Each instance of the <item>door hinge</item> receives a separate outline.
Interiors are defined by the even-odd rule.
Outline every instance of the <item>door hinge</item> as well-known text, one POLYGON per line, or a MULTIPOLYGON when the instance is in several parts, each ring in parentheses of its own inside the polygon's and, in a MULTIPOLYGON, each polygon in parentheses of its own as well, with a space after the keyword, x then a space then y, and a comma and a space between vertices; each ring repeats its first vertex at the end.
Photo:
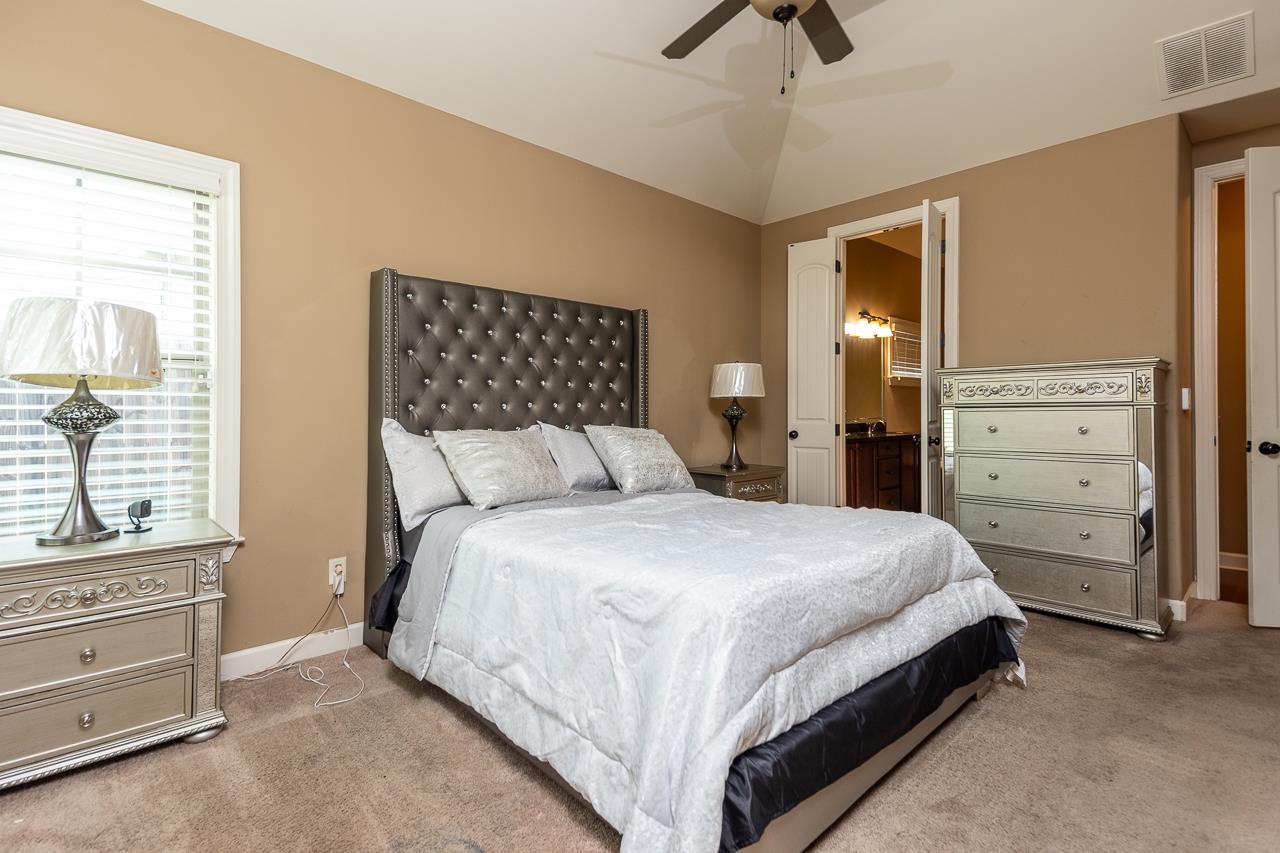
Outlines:
POLYGON ((946 242, 945 238, 940 240, 940 254, 945 254, 946 248, 946 242))
POLYGON ((839 437, 840 433, 840 426, 838 423, 834 425, 835 429, 835 436, 839 437))
POLYGON ((842 273, 842 265, 840 260, 836 258, 835 263, 835 273, 842 273))
POLYGON ((840 342, 836 340, 835 345, 835 355, 840 355, 841 349, 840 342))
POLYGON ((1252 440, 1248 440, 1246 443, 1246 453, 1251 453, 1253 448, 1252 447, 1252 440))

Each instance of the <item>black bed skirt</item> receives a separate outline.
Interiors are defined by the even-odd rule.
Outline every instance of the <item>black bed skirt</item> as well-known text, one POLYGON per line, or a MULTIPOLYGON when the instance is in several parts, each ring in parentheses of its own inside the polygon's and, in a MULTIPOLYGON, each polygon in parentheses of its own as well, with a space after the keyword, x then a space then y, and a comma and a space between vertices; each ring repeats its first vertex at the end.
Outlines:
POLYGON ((730 769, 724 797, 721 853, 734 853, 759 841, 769 823, 864 763, 933 713, 954 690, 971 683, 984 673, 1017 658, 1016 650, 999 619, 992 617, 949 636, 919 656, 887 672, 826 707, 773 740, 757 746, 737 756, 730 769))

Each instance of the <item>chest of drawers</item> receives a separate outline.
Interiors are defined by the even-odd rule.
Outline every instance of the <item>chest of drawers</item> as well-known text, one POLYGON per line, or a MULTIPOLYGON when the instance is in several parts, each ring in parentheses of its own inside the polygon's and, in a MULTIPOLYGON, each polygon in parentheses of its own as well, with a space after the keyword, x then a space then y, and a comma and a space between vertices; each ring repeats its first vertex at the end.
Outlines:
POLYGON ((0 543, 0 789, 178 738, 204 739, 225 724, 218 691, 222 599, 221 570, 224 550, 236 544, 231 536, 209 521, 158 523, 151 532, 91 544, 54 548, 37 546, 27 538, 0 543))
POLYGON ((1171 616, 1158 597, 1161 546, 1164 535, 1157 510, 1163 477, 1162 420, 1166 363, 1156 357, 1098 362, 940 370, 943 429, 943 515, 972 543, 1003 589, 1020 605, 1136 630, 1155 639, 1166 635, 1171 616))

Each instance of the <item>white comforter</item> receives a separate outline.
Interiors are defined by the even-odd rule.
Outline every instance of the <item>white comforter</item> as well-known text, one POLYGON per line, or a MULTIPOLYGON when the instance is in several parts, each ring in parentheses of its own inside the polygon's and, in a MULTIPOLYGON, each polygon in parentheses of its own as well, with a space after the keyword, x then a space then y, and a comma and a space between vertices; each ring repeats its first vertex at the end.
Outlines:
POLYGON ((838 698, 963 628, 992 615, 1003 617, 1016 644, 1026 623, 966 542, 942 521, 907 513, 747 503, 688 493, 648 496, 606 506, 539 510, 497 518, 470 527, 459 539, 438 622, 427 678, 487 716, 516 744, 549 763, 622 834, 622 853, 713 853, 719 845, 724 786, 730 764, 739 752, 775 737, 838 698))

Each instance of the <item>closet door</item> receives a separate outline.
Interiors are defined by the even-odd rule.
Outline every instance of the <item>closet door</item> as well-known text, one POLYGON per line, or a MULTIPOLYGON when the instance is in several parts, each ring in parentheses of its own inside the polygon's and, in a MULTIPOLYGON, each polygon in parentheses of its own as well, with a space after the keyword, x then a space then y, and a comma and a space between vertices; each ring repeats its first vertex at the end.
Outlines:
POLYGON ((838 367, 836 334, 840 295, 835 267, 836 247, 833 237, 790 245, 789 250, 788 325, 788 448, 787 456, 788 502, 827 506, 837 505, 840 428, 838 424, 838 367))

